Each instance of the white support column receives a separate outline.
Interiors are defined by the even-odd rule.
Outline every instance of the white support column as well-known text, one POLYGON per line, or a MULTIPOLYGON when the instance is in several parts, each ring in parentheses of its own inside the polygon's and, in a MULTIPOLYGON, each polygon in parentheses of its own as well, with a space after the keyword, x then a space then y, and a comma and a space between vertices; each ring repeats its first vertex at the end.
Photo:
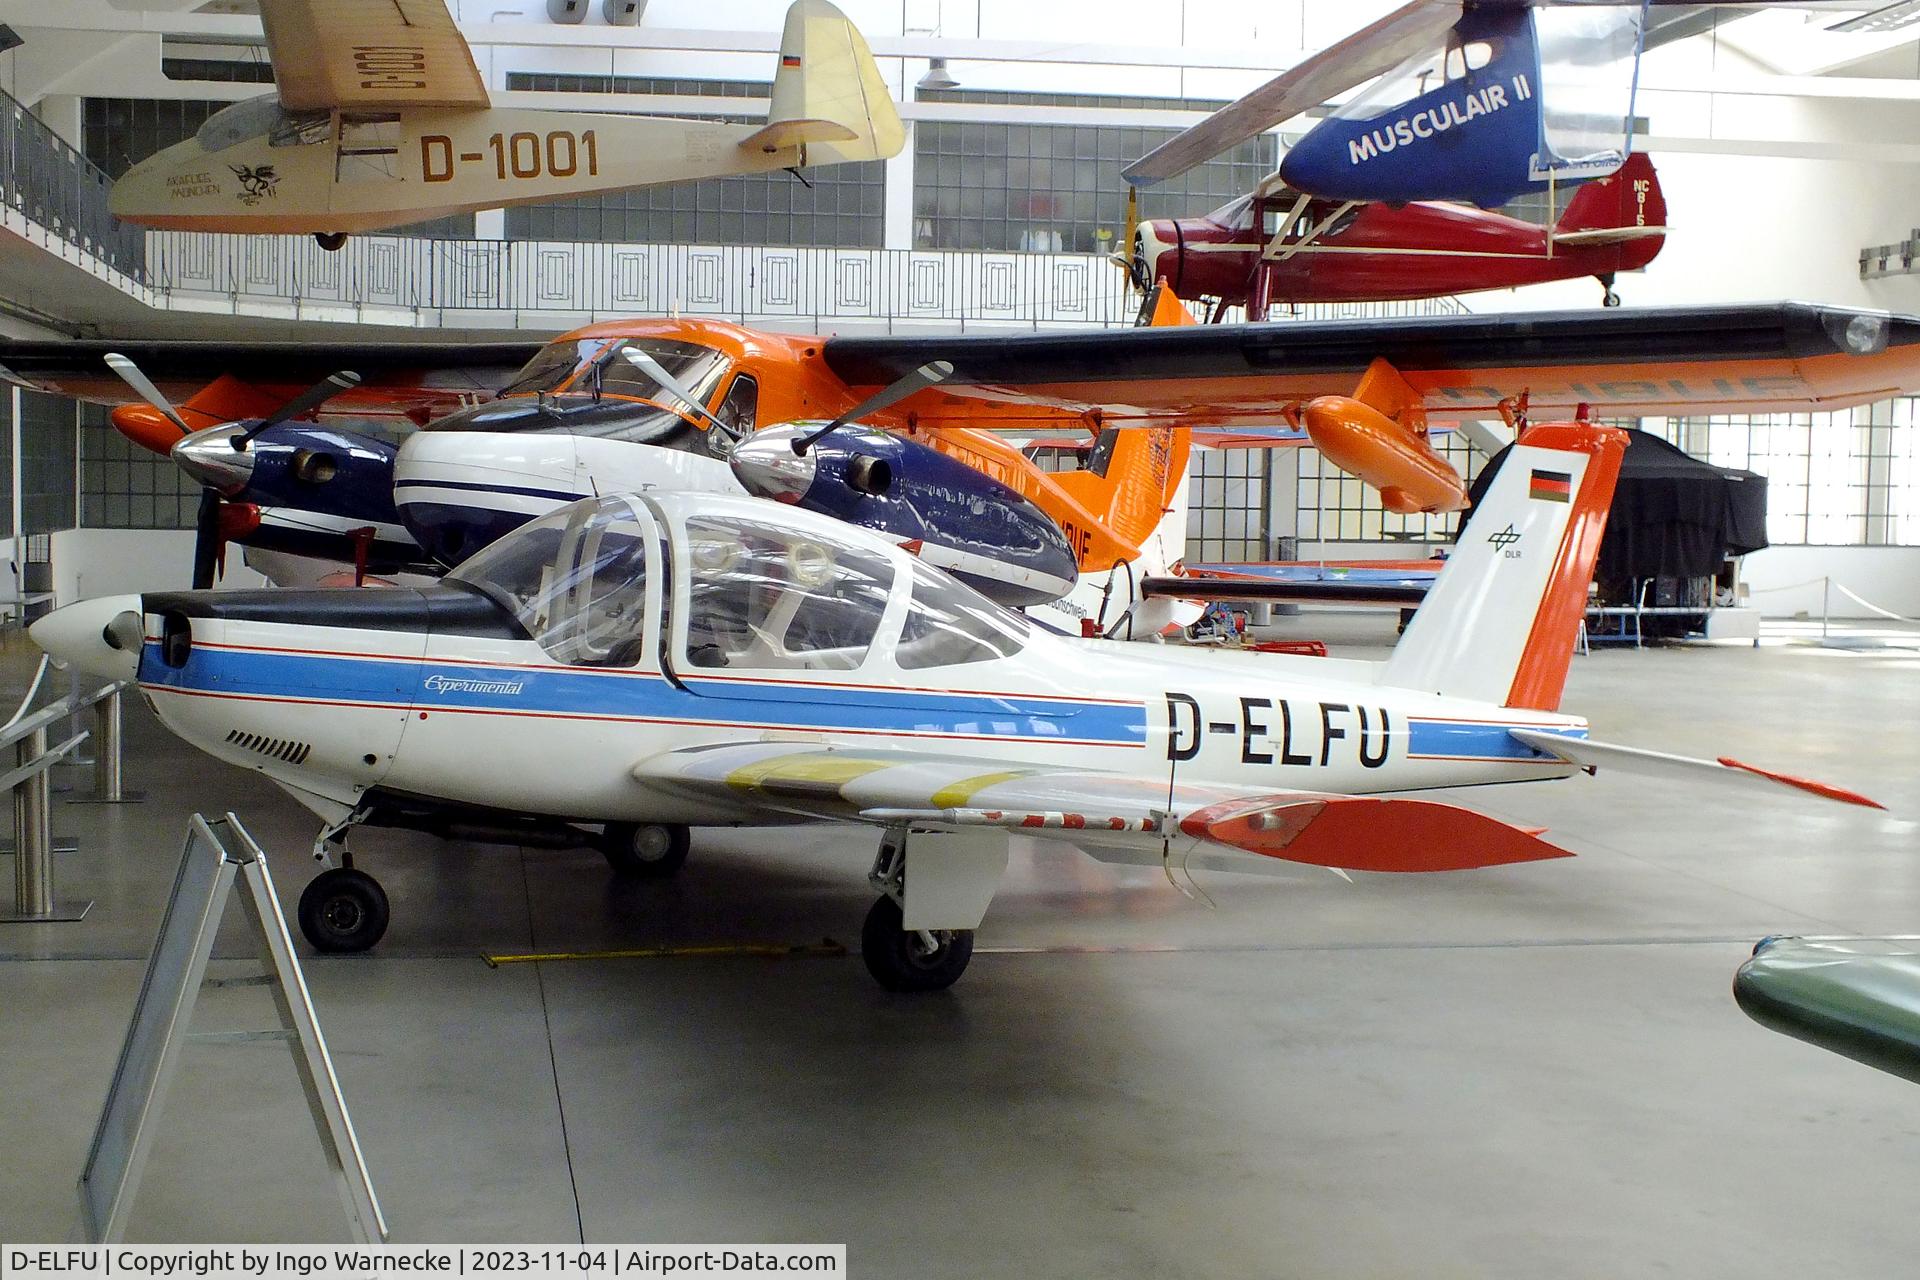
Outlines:
POLYGON ((884 200, 883 248, 912 248, 914 244, 913 216, 914 198, 914 121, 905 121, 906 139, 901 151, 886 162, 884 200))
POLYGON ((23 391, 16 385, 11 388, 11 494, 13 554, 12 565, 14 580, 13 594, 18 599, 25 600, 24 577, 25 548, 22 504, 23 500, 22 453, 23 440, 22 425, 23 391))
POLYGON ((1299 525, 1298 510, 1298 483, 1299 449, 1288 447, 1267 450, 1266 519, 1265 536, 1267 558, 1277 558, 1277 539, 1282 537, 1297 538, 1299 525))
POLYGON ((76 150, 82 150, 82 98, 63 94, 43 97, 34 108, 34 114, 65 142, 76 150))

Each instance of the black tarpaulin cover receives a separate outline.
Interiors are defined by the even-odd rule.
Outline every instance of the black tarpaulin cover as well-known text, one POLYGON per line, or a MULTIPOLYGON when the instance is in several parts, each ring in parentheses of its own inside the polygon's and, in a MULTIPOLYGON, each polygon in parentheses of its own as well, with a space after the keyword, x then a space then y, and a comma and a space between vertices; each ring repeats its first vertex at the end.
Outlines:
MULTIPOLYGON (((1766 479, 1754 472, 1718 467, 1694 458, 1658 436, 1632 429, 1595 574, 1602 581, 1652 577, 1695 578, 1717 574, 1726 556, 1740 555, 1766 547, 1766 479)), ((1505 457, 1505 450, 1493 458, 1470 488, 1470 500, 1476 505, 1505 457)))

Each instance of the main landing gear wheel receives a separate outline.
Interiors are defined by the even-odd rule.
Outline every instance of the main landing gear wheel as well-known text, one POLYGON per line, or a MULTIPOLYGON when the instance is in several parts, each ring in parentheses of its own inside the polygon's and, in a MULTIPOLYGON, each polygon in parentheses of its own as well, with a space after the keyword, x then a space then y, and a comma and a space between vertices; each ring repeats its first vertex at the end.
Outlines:
POLYGON ((687 859, 690 843, 688 828, 677 824, 608 823, 600 840, 602 852, 615 873, 626 878, 655 880, 670 878, 679 871, 687 859))
POLYGON ((890 896, 881 896, 867 914, 862 933, 862 958, 869 972, 882 987, 893 992, 928 992, 946 989, 959 979, 969 964, 974 946, 974 930, 905 931, 901 906, 890 896))
POLYGON ((324 953, 353 953, 369 950, 384 936, 390 921, 390 907, 384 891, 374 878, 356 869, 342 867, 324 871, 310 882, 299 899, 298 918, 302 932, 315 948, 324 953))
POLYGON ((1611 272, 1594 277, 1603 286, 1603 307, 1612 308, 1621 306, 1621 299, 1614 287, 1615 277, 1611 272))
POLYGON ((344 246, 347 240, 347 232, 329 232, 327 233, 314 233, 314 239, 321 249, 328 252, 336 252, 344 246))

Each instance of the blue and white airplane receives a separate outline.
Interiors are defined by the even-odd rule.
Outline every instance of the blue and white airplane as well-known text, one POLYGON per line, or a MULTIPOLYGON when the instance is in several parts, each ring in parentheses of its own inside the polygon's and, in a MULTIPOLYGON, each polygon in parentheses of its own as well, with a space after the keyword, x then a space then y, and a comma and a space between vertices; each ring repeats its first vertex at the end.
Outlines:
MULTIPOLYGON (((1365 871, 1441 871, 1568 856, 1537 833, 1408 791, 1547 779, 1613 766, 1751 783, 1782 782, 1862 805, 1865 797, 1727 761, 1691 760, 1590 741, 1585 720, 1557 709, 1625 441, 1612 429, 1564 423, 1528 428, 1399 646, 1384 663, 1159 648, 1046 634, 880 535, 811 512, 743 496, 658 492, 583 500, 520 528, 428 588, 354 592, 198 592, 116 596, 70 605, 34 624, 32 637, 53 656, 105 678, 134 678, 163 723, 205 752, 263 774, 323 818, 318 854, 358 825, 593 825, 614 868, 644 877, 671 874, 688 856, 688 826, 845 820, 877 829, 862 954, 875 979, 893 991, 938 990, 961 975, 1016 833, 1069 842, 1097 858, 1190 870, 1270 868, 1278 860, 1365 871)), ((302 895, 299 920, 316 947, 340 952, 373 946, 388 924, 387 897, 367 873, 345 865, 320 874, 302 895)))

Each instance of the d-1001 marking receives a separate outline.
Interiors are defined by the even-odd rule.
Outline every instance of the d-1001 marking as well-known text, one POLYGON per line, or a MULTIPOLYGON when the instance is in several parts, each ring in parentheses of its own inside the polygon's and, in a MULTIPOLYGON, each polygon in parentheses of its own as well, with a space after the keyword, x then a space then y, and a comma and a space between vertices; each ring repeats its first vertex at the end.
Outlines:
MULTIPOLYGON (((491 134, 484 144, 492 153, 496 179, 569 178, 584 170, 587 177, 598 177, 596 130, 589 129, 576 134, 567 130, 553 130, 542 135, 524 131, 491 134)), ((421 175, 423 183, 451 182, 459 164, 481 163, 487 158, 484 150, 456 152, 450 135, 435 134, 420 136, 421 175)))

